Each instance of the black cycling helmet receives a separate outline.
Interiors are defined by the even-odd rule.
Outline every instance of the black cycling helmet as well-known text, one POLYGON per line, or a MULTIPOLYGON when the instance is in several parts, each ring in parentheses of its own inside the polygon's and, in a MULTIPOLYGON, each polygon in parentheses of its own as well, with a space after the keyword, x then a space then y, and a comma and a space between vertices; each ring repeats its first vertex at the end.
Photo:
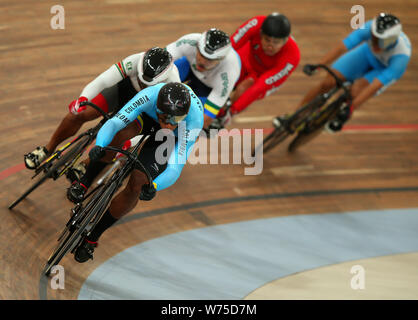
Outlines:
POLYGON ((138 76, 141 82, 149 86, 165 81, 168 77, 173 65, 173 59, 170 53, 166 50, 158 47, 154 47, 145 52, 141 57, 138 63, 138 76))
POLYGON ((190 108, 191 100, 190 93, 186 86, 181 83, 174 82, 163 85, 159 92, 157 102, 157 113, 162 114, 166 116, 165 122, 175 125, 186 117, 190 108))
POLYGON ((270 37, 277 38, 287 38, 290 34, 291 30, 291 26, 289 21, 285 15, 274 12, 267 16, 263 23, 261 27, 262 33, 270 37))
POLYGON ((228 35, 224 32, 215 28, 213 28, 205 32, 204 32, 199 40, 198 45, 199 52, 206 58, 212 60, 218 60, 224 58, 228 53, 231 47, 231 43, 228 35))

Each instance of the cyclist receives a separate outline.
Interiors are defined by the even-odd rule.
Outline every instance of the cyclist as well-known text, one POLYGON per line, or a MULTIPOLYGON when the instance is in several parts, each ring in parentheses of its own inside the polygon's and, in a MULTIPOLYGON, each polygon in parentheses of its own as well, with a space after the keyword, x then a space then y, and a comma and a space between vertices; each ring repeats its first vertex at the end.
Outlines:
POLYGON ((203 106, 200 100, 188 86, 180 83, 162 83, 145 89, 140 92, 132 99, 111 119, 105 123, 98 133, 95 147, 89 152, 91 163, 112 159, 112 153, 105 153, 103 148, 112 142, 112 145, 122 144, 127 138, 142 134, 151 136, 147 141, 140 152, 139 159, 150 173, 155 181, 150 185, 145 174, 137 170, 133 170, 126 186, 112 201, 108 209, 101 219, 75 252, 75 260, 81 263, 93 258, 94 249, 101 234, 123 216, 135 207, 139 199, 148 201, 154 199, 156 192, 171 186, 179 177, 189 154, 203 126, 203 106), (156 140, 155 134, 160 128, 172 130, 177 139, 175 144, 168 152, 168 161, 160 161, 157 157, 156 149, 164 142, 156 140), (181 157, 185 161, 179 161, 181 157))
MULTIPOLYGON (((379 15, 365 23, 361 28, 352 32, 339 44, 324 56, 319 64, 328 64, 340 57, 333 64, 331 70, 344 81, 352 82, 351 93, 353 99, 351 105, 343 104, 337 116, 326 124, 325 129, 332 133, 340 131, 345 123, 349 120, 353 111, 373 96, 381 93, 389 86, 401 78, 407 67, 411 53, 411 44, 406 34, 402 32, 402 26, 400 21, 396 16, 386 13, 380 13, 379 15)), ((327 75, 321 83, 310 90, 301 102, 299 107, 303 106, 319 94, 326 92, 335 86, 335 80, 331 75, 327 75)), ((313 65, 306 65, 303 70, 310 75, 316 70, 313 65)), ((278 117, 273 120, 273 124, 277 127, 283 123, 283 117, 278 117)))
POLYGON ((241 66, 240 58, 231 45, 230 39, 226 33, 216 28, 212 28, 203 33, 194 33, 185 35, 167 46, 167 49, 172 55, 180 74, 181 81, 189 85, 201 100, 204 106, 204 128, 207 128, 219 111, 225 104, 235 84, 239 77, 241 66))
MULTIPOLYGON (((172 56, 165 50, 159 47, 155 47, 143 52, 134 54, 113 65, 86 86, 81 93, 80 97, 70 103, 69 108, 69 112, 64 118, 46 145, 42 147, 38 147, 30 153, 24 156, 24 161, 27 168, 32 169, 36 169, 56 148, 61 142, 75 134, 79 130, 83 123, 100 117, 100 113, 92 108, 84 106, 80 107, 80 103, 88 100, 100 107, 104 112, 111 113, 116 111, 123 106, 137 93, 141 90, 149 86, 162 82, 180 82, 178 71, 176 66, 174 66, 172 56)), ((78 166, 74 172, 78 177, 85 172, 84 166, 78 166)))
POLYGON ((238 53, 242 62, 242 67, 240 76, 230 100, 231 104, 229 112, 220 114, 218 121, 220 126, 226 125, 230 121, 232 116, 241 112, 257 99, 262 99, 267 96, 278 90, 281 85, 287 80, 298 65, 300 60, 300 52, 297 44, 291 35, 291 23, 285 15, 276 12, 266 16, 256 16, 248 20, 237 29, 230 39, 233 47, 238 53))

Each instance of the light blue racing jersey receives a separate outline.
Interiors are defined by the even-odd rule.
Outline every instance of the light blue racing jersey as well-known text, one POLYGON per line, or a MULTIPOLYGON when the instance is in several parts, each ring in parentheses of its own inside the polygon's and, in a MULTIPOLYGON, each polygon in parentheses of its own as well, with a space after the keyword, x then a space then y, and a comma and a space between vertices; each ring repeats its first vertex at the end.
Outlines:
POLYGON ((343 40, 345 46, 349 51, 364 41, 368 41, 368 49, 366 53, 369 60, 375 69, 382 69, 384 70, 376 77, 385 85, 397 80, 402 76, 406 69, 411 55, 411 43, 405 33, 401 32, 400 36, 395 44, 383 51, 375 53, 372 48, 372 30, 371 32, 372 24, 372 20, 370 20, 365 23, 363 27, 352 32, 343 40))
MULTIPOLYGON (((191 103, 189 111, 185 119, 179 123, 178 127, 172 132, 174 136, 178 138, 168 160, 166 169, 154 179, 154 184, 157 190, 162 190, 172 185, 178 179, 185 164, 188 156, 192 150, 195 142, 203 126, 203 107, 200 100, 188 86, 186 86, 190 92, 191 98, 191 103)), ((103 147, 108 146, 113 139, 117 132, 123 129, 137 118, 141 113, 145 113, 158 123, 158 119, 156 111, 158 94, 161 88, 166 83, 161 83, 142 90, 135 95, 117 114, 105 123, 98 133, 96 140, 96 145, 103 147)))

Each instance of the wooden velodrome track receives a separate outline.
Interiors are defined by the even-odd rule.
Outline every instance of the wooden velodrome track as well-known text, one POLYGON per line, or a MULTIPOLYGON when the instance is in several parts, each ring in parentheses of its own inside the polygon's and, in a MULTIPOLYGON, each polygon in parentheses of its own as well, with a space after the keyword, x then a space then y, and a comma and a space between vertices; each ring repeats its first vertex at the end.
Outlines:
MULTIPOLYGON (((254 104, 238 117, 233 126, 239 128, 270 128, 273 116, 291 111, 315 80, 302 74, 304 63, 315 62, 350 31, 352 1, 263 1, 231 0, 184 1, 149 0, 65 1, 61 3, 65 9, 65 30, 52 30, 50 8, 57 3, 49 0, 43 2, 0 0, 0 67, 1 71, 0 120, 0 164, 0 299, 34 299, 45 298, 40 292, 40 273, 62 227, 67 220, 71 205, 64 195, 68 184, 64 179, 45 183, 11 212, 6 207, 21 194, 30 182, 31 173, 22 169, 23 154, 45 143, 66 112, 68 103, 78 95, 86 84, 112 64, 129 55, 156 45, 164 46, 186 33, 201 32, 211 27, 218 27, 230 33, 251 16, 278 11, 285 13, 292 21, 292 33, 300 47, 302 56, 300 66, 278 92, 254 104)), ((132 214, 181 205, 186 207, 166 214, 153 215, 111 228, 104 235, 94 260, 80 266, 69 256, 63 262, 66 269, 65 290, 48 290, 47 299, 76 299, 82 283, 96 267, 124 249, 139 243, 165 235, 208 226, 262 218, 303 214, 418 207, 418 76, 418 59, 413 50, 412 58, 404 77, 382 95, 371 100, 357 112, 345 131, 337 135, 324 134, 294 154, 288 154, 284 145, 264 157, 264 169, 261 175, 244 176, 244 165, 187 165, 176 185, 159 193, 155 201, 139 204, 132 214), (194 207, 184 205, 212 201, 210 205, 194 207), (262 197, 271 194, 292 194, 292 197, 262 197), (232 197, 243 201, 221 201, 232 197), (256 200, 244 197, 259 196, 256 200)), ((400 17, 413 46, 418 42, 418 2, 409 0, 368 0, 363 2, 368 20, 380 11, 391 11, 400 17)))

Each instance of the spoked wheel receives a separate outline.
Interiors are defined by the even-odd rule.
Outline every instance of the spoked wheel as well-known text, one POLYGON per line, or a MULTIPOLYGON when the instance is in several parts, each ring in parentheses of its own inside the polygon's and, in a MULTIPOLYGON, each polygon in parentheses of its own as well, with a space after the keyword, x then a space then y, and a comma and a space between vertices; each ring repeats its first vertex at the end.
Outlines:
POLYGON ((90 137, 86 136, 82 138, 74 146, 70 146, 68 151, 51 166, 32 186, 28 189, 14 202, 8 207, 11 210, 20 202, 24 199, 33 191, 43 183, 49 178, 53 178, 56 179, 63 174, 66 169, 68 169, 70 164, 81 150, 85 147, 88 142, 89 138, 90 137))
POLYGON ((260 152, 264 152, 265 153, 271 150, 272 149, 288 137, 290 134, 287 130, 281 127, 282 128, 278 128, 274 129, 272 133, 265 137, 262 143, 255 147, 252 151, 252 155, 253 157, 260 152))

